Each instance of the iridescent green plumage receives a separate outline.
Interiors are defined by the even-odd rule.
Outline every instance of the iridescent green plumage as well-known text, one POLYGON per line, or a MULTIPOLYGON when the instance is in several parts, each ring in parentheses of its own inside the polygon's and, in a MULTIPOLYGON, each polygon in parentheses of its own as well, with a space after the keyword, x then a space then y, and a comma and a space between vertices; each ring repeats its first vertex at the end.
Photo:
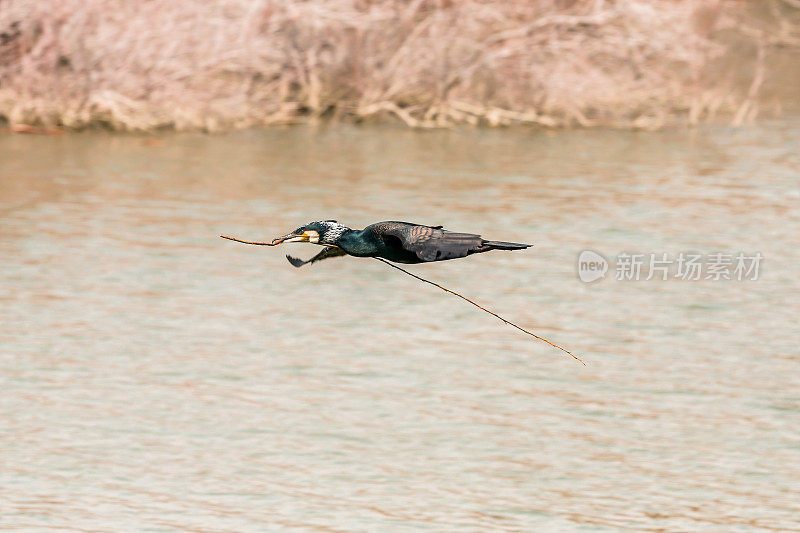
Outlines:
POLYGON ((287 255, 291 264, 298 267, 333 257, 348 255, 359 257, 376 257, 407 264, 432 262, 464 257, 468 255, 495 250, 516 250, 528 248, 529 244, 485 240, 480 235, 447 231, 440 226, 430 226, 398 221, 387 221, 375 223, 361 230, 353 230, 334 221, 329 220, 310 223, 296 230, 284 238, 291 240, 307 234, 315 235, 318 239, 316 243, 328 247, 308 261, 303 261, 287 255))

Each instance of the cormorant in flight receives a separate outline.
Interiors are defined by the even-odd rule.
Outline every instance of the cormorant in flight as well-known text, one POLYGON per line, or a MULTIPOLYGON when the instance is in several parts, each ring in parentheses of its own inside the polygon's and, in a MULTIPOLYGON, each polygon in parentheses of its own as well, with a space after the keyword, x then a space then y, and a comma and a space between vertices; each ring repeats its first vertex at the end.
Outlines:
POLYGON ((293 266, 298 267, 334 257, 349 255, 359 257, 373 257, 386 259, 398 263, 415 264, 459 258, 492 250, 518 250, 527 248, 532 245, 498 241, 485 240, 480 235, 447 231, 440 226, 429 226, 404 222, 390 221, 379 222, 368 226, 362 230, 354 230, 333 220, 312 222, 272 241, 271 245, 293 242, 309 242, 327 247, 306 262, 288 255, 287 258, 293 266))
POLYGON ((568 350, 518 325, 462 295, 441 285, 421 277, 393 264, 398 263, 412 264, 448 260, 493 250, 518 250, 528 248, 530 244, 486 240, 475 234, 451 232, 439 226, 430 226, 394 221, 379 222, 368 226, 362 230, 354 230, 333 220, 312 222, 270 242, 246 241, 224 235, 220 237, 248 244, 274 246, 282 243, 307 242, 324 246, 323 250, 310 259, 304 261, 289 255, 285 256, 293 266, 298 267, 334 257, 349 255, 357 257, 372 257, 406 274, 456 296, 509 325, 566 353, 582 363, 584 362, 568 350))

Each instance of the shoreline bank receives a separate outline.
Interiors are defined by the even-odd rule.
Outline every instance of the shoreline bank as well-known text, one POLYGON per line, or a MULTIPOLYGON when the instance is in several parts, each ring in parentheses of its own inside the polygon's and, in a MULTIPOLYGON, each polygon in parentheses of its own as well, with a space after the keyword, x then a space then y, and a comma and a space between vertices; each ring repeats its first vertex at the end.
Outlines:
POLYGON ((394 0, 349 3, 338 0, 317 0, 301 4, 285 1, 254 3, 245 1, 114 3, 104 0, 66 0, 55 7, 28 0, 9 0, 0 12, 0 125, 15 130, 49 131, 96 128, 124 131, 218 131, 319 121, 396 122, 415 128, 437 128, 461 125, 499 127, 520 124, 547 128, 596 127, 647 129, 724 119, 737 125, 798 106, 790 88, 800 46, 800 10, 789 1, 767 10, 762 4, 711 0, 694 1, 636 0, 621 2, 582 0, 534 3, 515 0, 498 5, 474 0, 401 2, 394 0))

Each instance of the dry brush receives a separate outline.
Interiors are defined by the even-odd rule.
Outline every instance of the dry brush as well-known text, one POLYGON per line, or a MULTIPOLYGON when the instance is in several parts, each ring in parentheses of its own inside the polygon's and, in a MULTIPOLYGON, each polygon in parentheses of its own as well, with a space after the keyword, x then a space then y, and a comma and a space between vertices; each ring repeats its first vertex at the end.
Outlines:
MULTIPOLYGON (((756 86, 737 98, 731 87, 719 82, 720 73, 709 76, 707 68, 726 53, 726 45, 714 36, 741 23, 742 4, 732 0, 341 0, 0 0, 0 118, 9 124, 75 128, 99 125, 122 130, 150 130, 160 128, 215 130, 294 122, 325 117, 364 120, 392 117, 414 127, 437 127, 461 123, 496 125, 527 123, 547 126, 594 125, 654 128, 678 116, 697 122, 723 108, 744 120, 754 115, 756 86)), ((762 30, 753 29, 762 49, 769 45, 762 30)), ((787 39, 795 38, 795 27, 788 28, 787 39)), ((790 0, 779 9, 796 9, 790 0)))

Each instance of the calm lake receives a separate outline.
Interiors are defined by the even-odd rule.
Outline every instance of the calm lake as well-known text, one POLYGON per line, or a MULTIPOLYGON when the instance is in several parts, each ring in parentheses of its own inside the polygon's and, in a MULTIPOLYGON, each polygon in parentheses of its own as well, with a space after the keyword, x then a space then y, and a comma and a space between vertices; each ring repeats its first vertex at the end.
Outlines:
POLYGON ((800 119, 786 119, 741 129, 717 127, 662 132, 486 130, 416 132, 386 127, 302 127, 217 135, 169 134, 153 137, 83 133, 54 137, 1 135, 0 144, 0 528, 41 531, 800 531, 800 119), (370 259, 343 258, 294 269, 283 254, 308 258, 319 249, 302 243, 273 248, 247 246, 219 239, 220 233, 265 241, 318 219, 335 219, 356 229, 378 220, 408 220, 536 246, 521 252, 495 252, 407 269, 443 284, 581 355, 587 366, 449 295, 370 259), (609 262, 605 277, 588 284, 579 278, 578 256, 590 249, 609 262), (700 255, 701 280, 680 276, 678 258, 700 255), (739 281, 735 267, 740 253, 759 269, 739 281), (649 269, 651 254, 668 265, 663 272, 649 269), (643 259, 640 278, 625 262, 643 259))

